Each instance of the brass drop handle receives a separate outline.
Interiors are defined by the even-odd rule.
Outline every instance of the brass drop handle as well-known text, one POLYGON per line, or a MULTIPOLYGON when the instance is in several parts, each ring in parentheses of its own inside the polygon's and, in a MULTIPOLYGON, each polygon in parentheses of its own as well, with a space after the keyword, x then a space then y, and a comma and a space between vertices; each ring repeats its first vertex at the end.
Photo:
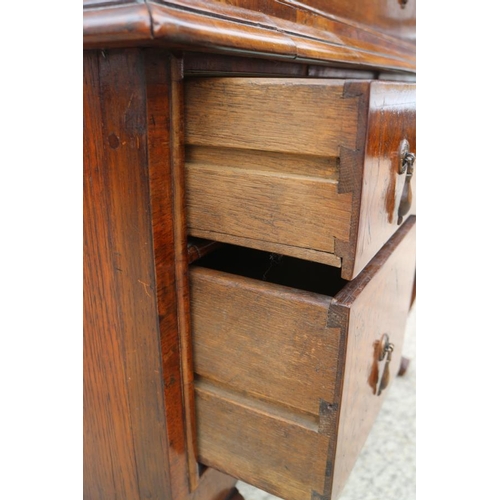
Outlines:
POLYGON ((413 198, 411 182, 414 170, 414 163, 416 158, 415 154, 411 153, 406 150, 402 152, 399 173, 401 175, 406 174, 404 186, 398 211, 398 215, 397 224, 399 225, 403 222, 403 218, 409 211, 411 207, 413 198))
POLYGON ((392 358, 392 353, 394 350, 394 344, 389 342, 389 338, 387 334, 384 334, 381 341, 379 355, 379 361, 381 362, 385 361, 382 373, 382 375, 379 379, 377 386, 376 392, 377 396, 380 396, 383 390, 389 385, 390 377, 389 365, 392 358))

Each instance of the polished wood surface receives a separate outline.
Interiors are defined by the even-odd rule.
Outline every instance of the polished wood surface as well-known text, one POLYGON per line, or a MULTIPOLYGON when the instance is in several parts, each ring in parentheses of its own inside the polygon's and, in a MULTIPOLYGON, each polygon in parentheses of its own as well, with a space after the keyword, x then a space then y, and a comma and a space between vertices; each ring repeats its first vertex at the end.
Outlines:
MULTIPOLYGON (((162 334, 161 343, 164 372, 169 374, 165 390, 166 415, 177 415, 166 423, 171 429, 171 445, 184 452, 172 455, 171 461, 177 468, 173 474, 173 484, 186 478, 186 462, 190 489, 196 488, 198 474, 195 453, 194 420, 194 394, 192 386, 192 368, 189 326, 189 298, 185 271, 187 263, 184 205, 184 196, 182 144, 183 136, 182 89, 180 85, 180 61, 162 52, 149 51, 144 54, 144 75, 146 84, 148 123, 148 151, 153 232, 155 244, 155 263, 158 283, 157 302, 162 334), (172 288, 175 287, 175 301, 171 298, 172 288), (172 383, 173 379, 181 383, 172 383), (179 429, 179 422, 184 423, 179 429)), ((178 497, 186 487, 179 484, 176 489, 178 497)))
MULTIPOLYGON (((364 172, 364 185, 370 188, 364 190, 361 200, 358 235, 355 254, 354 273, 360 272, 398 227, 398 212, 405 185, 405 176, 398 173, 402 140, 408 140, 411 153, 416 153, 416 88, 414 84, 379 82, 373 82, 370 87, 370 98, 367 130, 364 172)), ((416 176, 417 166, 415 162, 414 174, 411 181, 413 193, 416 194, 416 176)), ((416 196, 413 196, 412 205, 408 213, 403 219, 416 212, 416 196)))
POLYGON ((176 83, 178 62, 167 53, 126 50, 86 52, 84 56, 84 431, 84 497, 90 499, 167 499, 225 500, 232 490, 235 479, 209 469, 199 479, 195 453, 195 440, 191 431, 193 391, 189 352, 188 324, 187 257, 182 219, 174 224, 174 213, 182 203, 182 177, 173 183, 174 172, 182 166, 178 151, 182 145, 180 100, 176 83))
MULTIPOLYGON (((147 172, 148 164, 145 108, 146 100, 137 66, 138 52, 116 54, 85 53, 84 58, 85 69, 84 92, 84 291, 84 497, 93 500, 156 498, 174 499, 169 482, 169 441, 166 429, 166 416, 163 404, 163 378, 158 349, 160 334, 157 323, 156 287, 147 172)), ((174 291, 170 290, 170 299, 175 303, 174 291)), ((184 454, 184 446, 175 453, 184 454)), ((175 308, 170 313, 175 321, 175 308)))
POLYGON ((385 396, 374 396, 372 377, 375 344, 386 332, 395 346, 390 368, 395 376, 399 367, 403 334, 413 284, 415 219, 411 217, 354 281, 341 280, 339 270, 317 264, 284 258, 274 262, 264 253, 231 247, 214 252, 192 266, 191 275, 193 333, 194 338, 199 456, 202 463, 215 467, 280 497, 292 500, 338 498, 341 490, 385 396))
MULTIPOLYGON (((84 438, 85 499, 242 500, 231 474, 290 500, 297 498, 324 500, 338 494, 376 410, 359 384, 371 333, 362 326, 367 320, 375 325, 387 316, 390 329, 400 321, 399 303, 405 299, 406 275, 399 266, 412 266, 411 247, 407 263, 393 261, 387 246, 365 267, 389 237, 396 255, 414 219, 399 226, 389 220, 398 207, 399 177, 394 175, 397 130, 403 130, 413 149, 413 100, 398 100, 396 86, 385 87, 378 80, 415 82, 415 0, 361 0, 357 3, 337 0, 84 0, 85 231, 84 438), (233 276, 238 270, 209 270, 205 264, 223 250, 220 241, 273 253, 260 276, 233 276), (289 269, 282 284, 269 281, 282 256, 291 255, 330 266, 319 275, 339 287, 326 290, 302 268, 303 290, 290 290, 297 275, 289 269), (281 80, 280 91, 222 88, 227 98, 237 97, 238 105, 217 105, 206 82, 218 76, 264 81, 281 80), (195 233, 207 240, 186 246, 187 229, 196 204, 208 203, 210 224, 195 233), (191 129, 205 120, 205 129, 217 139, 204 143, 191 129), (195 315, 190 315, 189 261, 198 266, 192 278, 195 315), (293 226, 308 218, 291 241, 283 223, 293 226), (344 86, 340 94, 324 98, 322 89, 344 86), (311 88, 301 97, 287 82, 311 88), (332 117, 324 102, 334 103, 338 114, 332 117), (245 204, 237 195, 243 189, 251 193, 245 204), (353 401, 341 389, 361 395, 353 401), (389 277, 398 274, 398 291, 389 277), (269 331, 285 331, 289 334, 270 336, 269 331), (355 330, 359 346, 350 345, 355 330), (291 102, 305 115, 301 121, 291 102), (397 294, 396 304, 383 302, 397 294), (379 279, 380 296, 372 290, 379 279), (190 92, 199 84, 199 96, 190 92), (275 215, 267 212, 270 201, 275 215), (221 310, 226 316, 215 321, 221 310)), ((393 377, 400 363, 396 353, 390 370, 393 377)))
POLYGON ((363 25, 372 30, 380 31, 406 40, 415 42, 416 0, 356 0, 355 2, 348 0, 333 1, 329 0, 280 0, 298 8, 308 8, 314 12, 320 12, 334 19, 343 20, 350 20, 363 25))
MULTIPOLYGON (((401 32, 391 28, 402 25, 400 20, 394 19, 387 25, 379 24, 380 32, 349 19, 340 19, 328 12, 295 2, 280 2, 272 0, 265 2, 227 2, 192 0, 112 0, 106 3, 90 0, 84 3, 84 41, 87 48, 140 45, 162 45, 170 48, 195 49, 221 53, 225 52, 238 53, 260 57, 324 63, 339 66, 371 68, 376 67, 388 70, 415 72, 415 44, 401 39, 401 32)), ((385 15, 376 4, 365 10, 368 15, 380 15, 387 22, 385 15)), ((413 27, 412 9, 407 9, 404 14, 409 14, 407 29, 413 27)))

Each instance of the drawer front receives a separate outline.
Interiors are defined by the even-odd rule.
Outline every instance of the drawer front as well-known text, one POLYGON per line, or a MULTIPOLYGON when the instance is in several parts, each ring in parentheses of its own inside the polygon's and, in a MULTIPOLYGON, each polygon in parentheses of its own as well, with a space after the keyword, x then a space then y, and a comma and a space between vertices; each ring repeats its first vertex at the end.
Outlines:
POLYGON ((359 221, 358 234, 354 254, 353 275, 357 275, 399 227, 398 220, 398 213, 403 202, 411 200, 411 206, 403 220, 416 212, 416 161, 413 165, 413 175, 407 179, 406 173, 399 173, 405 150, 411 154, 416 155, 416 90, 414 85, 404 84, 393 84, 386 82, 372 82, 370 89, 370 95, 361 201, 359 211, 359 221), (405 182, 409 182, 410 188, 405 190, 405 182))
POLYGON ((399 147, 405 138, 414 146, 414 85, 379 82, 318 79, 256 78, 201 78, 186 80, 185 99, 187 218, 190 235, 259 249, 341 267, 344 279, 352 279, 399 227, 395 216, 404 186, 404 175, 398 174, 399 147), (381 138, 384 145, 378 152, 373 142, 381 138), (369 218, 373 209, 378 218, 369 218))
POLYGON ((385 333, 394 347, 390 368, 393 377, 399 366, 403 336, 413 283, 415 222, 413 216, 384 247, 356 279, 349 282, 333 274, 325 276, 326 269, 310 279, 310 268, 297 266, 297 285, 310 291, 284 286, 281 279, 275 280, 269 268, 274 264, 293 286, 294 278, 284 262, 255 264, 247 261, 242 265, 252 267, 251 273, 244 276, 222 271, 209 263, 191 267, 192 320, 198 435, 199 461, 288 500, 323 499, 338 498, 384 398, 386 391, 376 396, 382 376, 384 361, 378 360, 380 342, 385 333), (257 280, 254 276, 261 276, 269 281, 257 280))

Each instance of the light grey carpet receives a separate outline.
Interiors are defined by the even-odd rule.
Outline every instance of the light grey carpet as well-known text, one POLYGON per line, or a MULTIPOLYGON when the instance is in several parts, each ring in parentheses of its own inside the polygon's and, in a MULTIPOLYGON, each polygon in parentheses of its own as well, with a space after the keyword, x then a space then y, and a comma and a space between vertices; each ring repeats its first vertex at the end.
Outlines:
MULTIPOLYGON (((411 360, 408 370, 404 377, 397 377, 393 384, 345 488, 341 496, 341 500, 415 500, 416 496, 416 373, 416 307, 414 306, 408 319, 403 354, 411 360)), ((246 500, 277 500, 278 498, 240 481, 236 485, 246 500)))

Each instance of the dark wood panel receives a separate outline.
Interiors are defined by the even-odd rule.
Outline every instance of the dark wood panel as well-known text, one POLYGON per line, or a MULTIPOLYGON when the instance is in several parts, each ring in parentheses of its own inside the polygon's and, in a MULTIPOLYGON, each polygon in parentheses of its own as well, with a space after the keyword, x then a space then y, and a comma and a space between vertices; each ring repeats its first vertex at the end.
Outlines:
POLYGON ((146 102, 141 77, 141 58, 137 51, 104 55, 93 53, 85 54, 85 81, 84 242, 85 246, 84 261, 84 316, 85 478, 85 499, 101 499, 172 498, 169 482, 168 445, 163 397, 163 379, 158 348, 159 338, 155 292, 156 288, 149 200, 145 110, 146 102))
POLYGON ((177 60, 167 53, 132 49, 88 52, 84 56, 84 440, 84 497, 89 500, 130 499, 150 498, 160 500, 224 500, 233 493, 235 479, 209 468, 199 479, 195 453, 192 374, 189 356, 189 323, 181 318, 187 318, 187 254, 185 244, 185 221, 179 215, 183 206, 182 155, 182 96, 178 85, 182 77, 177 60))
POLYGON ((187 265, 178 242, 183 242, 182 225, 182 204, 179 200, 183 188, 174 181, 179 167, 177 135, 182 138, 182 126, 179 122, 178 109, 182 96, 176 95, 177 88, 174 82, 176 71, 176 59, 165 53, 149 50, 146 54, 146 75, 148 130, 148 145, 152 215, 152 224, 155 246, 155 261, 157 281, 157 295, 163 366, 165 377, 165 410, 168 418, 167 423, 171 449, 172 488, 175 498, 185 494, 188 489, 196 486, 197 474, 194 452, 194 437, 191 431, 194 407, 190 402, 189 387, 185 387, 185 380, 191 376, 190 361, 181 345, 187 342, 186 319, 183 311, 186 292, 179 267, 187 265))
POLYGON ((229 74, 235 76, 251 75, 258 76, 284 75, 289 76, 307 76, 307 65, 283 61, 275 60, 258 59, 247 57, 223 55, 206 53, 188 52, 183 54, 184 68, 183 66, 185 76, 194 75, 225 75, 229 74))
MULTIPOLYGON (((398 228, 398 210, 402 200, 406 179, 406 174, 399 174, 401 146, 404 140, 408 141, 410 151, 416 154, 416 88, 414 84, 379 82, 373 82, 370 86, 370 96, 367 129, 364 174, 364 186, 371 186, 362 193, 359 218, 359 227, 355 255, 354 274, 358 274, 398 228)), ((416 192, 416 163, 411 182, 412 194, 416 192)), ((416 199, 414 195, 412 206, 408 214, 403 219, 416 212, 416 199)))
POLYGON ((344 0, 279 0, 298 8, 308 8, 313 11, 331 15, 337 19, 359 23, 368 27, 372 30, 377 30, 399 38, 411 41, 415 41, 416 5, 416 0, 344 0))
POLYGON ((110 278, 114 270, 113 249, 109 241, 109 229, 106 211, 102 209, 109 204, 105 188, 105 179, 102 172, 104 153, 102 140, 93 140, 93 134, 100 134, 102 120, 99 91, 99 67, 97 54, 86 54, 84 61, 84 228, 84 342, 83 347, 84 385, 83 389, 84 407, 84 498, 106 499, 111 498, 132 498, 138 494, 137 478, 134 472, 135 464, 135 453, 131 428, 122 346, 118 331, 120 320, 116 310, 116 301, 111 300, 115 295, 114 280, 110 278))
POLYGON ((89 4, 84 11, 84 40, 86 48, 100 48, 108 46, 144 44, 203 51, 246 54, 268 59, 285 59, 306 62, 318 62, 334 66, 347 66, 365 68, 379 67, 388 70, 415 72, 415 46, 358 25, 337 19, 324 13, 276 2, 265 3, 256 10, 235 5, 229 5, 215 1, 186 0, 166 1, 157 0, 135 3, 110 2, 107 6, 89 4))

